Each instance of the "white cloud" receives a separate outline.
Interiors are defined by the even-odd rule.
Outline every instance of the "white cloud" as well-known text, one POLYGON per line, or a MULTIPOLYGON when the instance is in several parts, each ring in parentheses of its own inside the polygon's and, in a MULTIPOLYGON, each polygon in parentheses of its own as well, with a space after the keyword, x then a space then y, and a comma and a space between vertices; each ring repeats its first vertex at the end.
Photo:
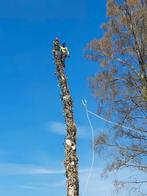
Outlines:
MULTIPOLYGON (((64 173, 64 169, 50 169, 33 165, 21 164, 11 164, 5 163, 1 164, 0 165, 0 175, 55 175, 60 174, 62 175, 60 179, 60 181, 58 177, 56 182, 48 183, 45 184, 41 182, 38 184, 34 183, 18 185, 17 187, 22 189, 43 190, 50 190, 50 188, 54 189, 59 188, 61 188, 61 190, 65 189, 66 185, 64 173)), ((114 180, 114 176, 109 177, 111 178, 101 179, 100 175, 101 171, 101 168, 93 168, 89 181, 85 190, 86 181, 88 177, 89 173, 89 168, 80 168, 79 171, 80 191, 80 195, 85 196, 95 196, 99 195, 104 196, 128 196, 128 195, 125 190, 121 192, 116 194, 114 191, 113 180, 114 180)), ((120 177, 123 178, 130 175, 130 170, 126 170, 121 173, 120 177)))
POLYGON ((77 127, 77 129, 79 138, 91 138, 91 131, 90 127, 86 126, 81 126, 83 125, 77 127))
POLYGON ((64 124, 60 122, 50 122, 49 125, 49 131, 59 135, 65 135, 66 128, 64 124))
POLYGON ((3 163, 4 164, 0 164, 0 175, 43 175, 52 174, 50 175, 57 174, 64 174, 64 170, 60 170, 52 169, 45 168, 34 165, 21 164, 17 164, 3 163))
MULTIPOLYGON (((126 192, 115 193, 114 190, 113 183, 112 185, 113 178, 101 179, 99 172, 99 169, 94 168, 88 184, 86 190, 85 187, 87 178, 89 174, 89 170, 87 169, 81 169, 79 172, 80 190, 80 195, 83 196, 95 196, 99 195, 104 196, 128 196, 126 192)), ((50 190, 50 188, 55 189, 60 188, 62 192, 63 188, 65 191, 66 184, 66 180, 64 179, 53 183, 39 184, 34 183, 30 184, 19 185, 18 188, 24 189, 37 190, 50 190)), ((63 178, 65 178, 64 176, 63 178)))
MULTIPOLYGON (((50 132, 60 135, 65 135, 66 133, 66 128, 65 124, 60 122, 54 121, 55 122, 51 122, 48 124, 48 128, 50 132)), ((82 138, 90 138, 91 134, 91 131, 89 127, 88 126, 80 125, 81 126, 77 126, 77 137, 82 138)))
POLYGON ((66 185, 66 181, 65 180, 61 180, 54 183, 42 184, 33 184, 23 185, 19 185, 18 188, 25 189, 29 189, 36 190, 40 189, 38 190, 43 189, 47 189, 61 187, 65 187, 66 185))
MULTIPOLYGON (((0 175, 52 175, 65 174, 65 172, 64 168, 51 169, 43 167, 37 166, 38 165, 24 164, 7 163, 0 163, 0 175)), ((89 170, 86 168, 81 168, 83 169, 79 169, 79 173, 87 173, 89 170)))
POLYGON ((35 190, 39 190, 43 188, 41 187, 30 185, 20 185, 18 186, 17 187, 17 188, 24 189, 35 190))

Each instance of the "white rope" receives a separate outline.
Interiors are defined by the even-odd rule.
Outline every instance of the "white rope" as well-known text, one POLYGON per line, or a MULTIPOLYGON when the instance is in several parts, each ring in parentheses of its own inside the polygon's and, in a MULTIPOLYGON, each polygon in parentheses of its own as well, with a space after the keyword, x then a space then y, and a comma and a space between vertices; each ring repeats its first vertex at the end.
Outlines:
POLYGON ((87 109, 88 111, 87 112, 102 120, 108 123, 115 125, 117 125, 125 129, 132 130, 132 131, 136 131, 138 130, 125 126, 120 124, 106 119, 97 114, 94 113, 87 109))
POLYGON ((92 143, 92 158, 91 165, 89 171, 88 177, 86 181, 86 183, 84 189, 82 193, 82 196, 84 196, 86 192, 88 187, 89 181, 91 177, 94 164, 95 157, 94 150, 94 129, 91 122, 89 115, 89 112, 87 106, 87 101, 86 100, 82 100, 82 103, 84 107, 86 112, 86 116, 88 120, 90 128, 91 128, 92 143))
POLYGON ((90 114, 91 114, 100 119, 110 124, 117 125, 125 129, 136 131, 138 130, 122 125, 120 125, 120 124, 106 119, 97 114, 94 114, 96 113, 90 111, 87 106, 87 100, 83 99, 85 100, 82 100, 82 103, 84 107, 86 112, 86 116, 88 120, 90 128, 91 128, 92 144, 92 158, 91 165, 89 171, 88 177, 83 191, 82 194, 82 196, 85 196, 85 194, 87 190, 90 178, 91 178, 93 168, 94 164, 95 157, 94 150, 94 129, 91 122, 89 115, 90 114))

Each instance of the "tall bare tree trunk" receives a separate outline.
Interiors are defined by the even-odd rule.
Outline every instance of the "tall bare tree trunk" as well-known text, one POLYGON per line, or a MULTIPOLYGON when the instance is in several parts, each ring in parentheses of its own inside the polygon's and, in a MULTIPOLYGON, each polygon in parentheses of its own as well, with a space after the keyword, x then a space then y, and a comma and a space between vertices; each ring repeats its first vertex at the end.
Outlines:
POLYGON ((58 43, 54 43, 53 49, 54 59, 56 66, 56 73, 60 89, 61 93, 61 100, 63 104, 64 109, 64 113, 66 126, 66 130, 65 149, 65 162, 64 162, 66 174, 66 178, 67 178, 66 182, 67 192, 67 196, 79 196, 79 188, 78 169, 78 160, 76 154, 76 134, 77 130, 75 125, 74 120, 72 109, 72 99, 68 88, 66 79, 64 71, 64 63, 66 63, 61 60, 61 55, 59 51, 59 41, 58 43))

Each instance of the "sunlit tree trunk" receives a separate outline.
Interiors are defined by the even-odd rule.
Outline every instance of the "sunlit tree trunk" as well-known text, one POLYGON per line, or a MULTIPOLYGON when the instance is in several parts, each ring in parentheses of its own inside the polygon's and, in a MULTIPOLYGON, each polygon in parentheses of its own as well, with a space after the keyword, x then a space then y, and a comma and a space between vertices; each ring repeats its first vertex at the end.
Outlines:
POLYGON ((74 118, 72 110, 72 99, 70 95, 70 92, 67 85, 67 81, 65 76, 64 69, 65 62, 62 62, 61 57, 59 50, 59 46, 54 44, 53 49, 54 61, 56 65, 56 73, 60 89, 61 95, 61 100, 63 104, 65 121, 66 125, 66 129, 65 148, 65 163, 64 161, 66 176, 67 196, 79 196, 79 188, 78 169, 78 160, 76 154, 76 134, 77 130, 74 122, 74 118))

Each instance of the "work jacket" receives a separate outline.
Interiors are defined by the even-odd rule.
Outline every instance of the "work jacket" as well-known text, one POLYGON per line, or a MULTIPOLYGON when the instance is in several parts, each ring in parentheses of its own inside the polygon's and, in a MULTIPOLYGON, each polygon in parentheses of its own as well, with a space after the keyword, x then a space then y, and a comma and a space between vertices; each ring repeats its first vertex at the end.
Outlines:
POLYGON ((60 48, 61 54, 69 56, 69 52, 67 47, 60 46, 60 48))

